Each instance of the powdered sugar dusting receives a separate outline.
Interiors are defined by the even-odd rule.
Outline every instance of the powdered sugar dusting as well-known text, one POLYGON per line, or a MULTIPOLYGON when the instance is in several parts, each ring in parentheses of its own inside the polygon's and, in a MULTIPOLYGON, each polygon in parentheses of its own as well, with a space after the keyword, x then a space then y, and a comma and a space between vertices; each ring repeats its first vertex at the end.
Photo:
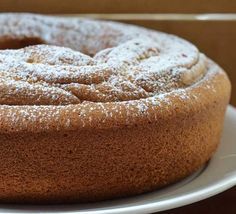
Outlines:
POLYGON ((164 106, 171 106, 173 101, 169 96, 176 96, 181 102, 185 102, 189 99, 199 99, 196 95, 189 97, 185 90, 194 86, 209 73, 208 61, 204 55, 200 53, 195 46, 177 37, 133 26, 110 22, 96 21, 77 18, 62 18, 25 14, 0 14, 0 21, 0 40, 5 38, 15 40, 37 38, 45 44, 31 46, 15 50, 0 50, 0 115, 2 119, 0 126, 8 130, 26 130, 73 129, 73 127, 81 127, 92 126, 96 123, 123 122, 127 124, 131 123, 133 118, 148 118, 152 109, 162 108, 164 106))
POLYGON ((1 87, 4 94, 0 94, 0 104, 30 105, 35 104, 40 105, 65 105, 87 101, 96 102, 114 102, 146 98, 171 91, 180 88, 184 88, 193 83, 206 72, 204 64, 205 59, 194 46, 179 38, 161 33, 132 26, 109 22, 96 21, 81 19, 66 19, 36 15, 21 15, 1 14, 0 23, 3 27, 0 31, 0 37, 9 39, 36 38, 45 43, 59 46, 45 45, 37 45, 15 50, 0 50, 0 65, 1 87), (193 69, 200 64, 202 65, 201 69, 193 69), (14 81, 14 91, 10 86, 14 81), (73 49, 58 46, 72 47, 73 49))

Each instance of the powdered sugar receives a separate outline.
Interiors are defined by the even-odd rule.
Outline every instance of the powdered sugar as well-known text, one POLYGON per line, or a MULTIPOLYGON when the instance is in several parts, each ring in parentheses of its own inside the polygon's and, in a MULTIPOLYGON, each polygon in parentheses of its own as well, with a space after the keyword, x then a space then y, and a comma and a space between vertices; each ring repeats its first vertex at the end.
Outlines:
POLYGON ((5 94, 0 94, 0 104, 30 105, 34 104, 41 105, 63 105, 77 103, 81 103, 85 101, 98 102, 114 102, 146 98, 158 95, 190 85, 203 76, 206 71, 204 58, 193 45, 177 37, 132 26, 116 23, 73 18, 59 18, 26 14, 22 15, 2 14, 0 18, 0 25, 5 27, 0 29, 0 38, 16 39, 29 38, 37 38, 44 43, 70 47, 74 49, 46 45, 32 46, 17 50, 6 50, 0 51, 0 66, 1 86, 5 94), (200 64, 202 65, 200 69, 193 69, 200 64), (14 91, 10 86, 14 81, 14 91))

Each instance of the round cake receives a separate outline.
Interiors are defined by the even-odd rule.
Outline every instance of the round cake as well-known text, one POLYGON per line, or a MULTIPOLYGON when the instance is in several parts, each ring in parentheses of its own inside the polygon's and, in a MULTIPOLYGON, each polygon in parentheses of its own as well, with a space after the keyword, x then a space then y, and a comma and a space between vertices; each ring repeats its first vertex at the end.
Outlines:
POLYGON ((215 151, 220 140, 225 112, 230 96, 230 83, 226 74, 220 67, 203 54, 192 44, 175 36, 135 26, 105 21, 98 21, 79 18, 67 18, 25 14, 0 14, 0 91, 0 202, 9 203, 62 203, 98 201, 134 195, 154 190, 184 178, 197 170, 209 160, 215 151))

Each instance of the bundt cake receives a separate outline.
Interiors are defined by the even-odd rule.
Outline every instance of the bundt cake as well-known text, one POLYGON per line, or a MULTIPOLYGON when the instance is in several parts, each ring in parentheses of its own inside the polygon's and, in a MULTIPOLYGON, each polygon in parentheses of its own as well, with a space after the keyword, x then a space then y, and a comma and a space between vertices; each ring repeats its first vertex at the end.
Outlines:
POLYGON ((10 14, 0 14, 0 166, 0 203, 58 203, 87 202, 111 199, 144 193, 177 181, 196 171, 210 159, 220 141, 225 111, 230 98, 230 83, 226 74, 219 66, 204 55, 193 44, 175 36, 126 24, 77 18, 54 17, 30 14, 10 14))

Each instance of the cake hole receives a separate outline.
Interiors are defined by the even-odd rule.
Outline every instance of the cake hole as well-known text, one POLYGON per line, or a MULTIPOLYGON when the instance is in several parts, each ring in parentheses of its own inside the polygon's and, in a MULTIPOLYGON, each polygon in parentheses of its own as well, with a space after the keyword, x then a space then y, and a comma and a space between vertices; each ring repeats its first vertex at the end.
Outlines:
POLYGON ((1 40, 0 41, 0 49, 18 49, 33 45, 44 44, 45 44, 45 42, 39 38, 27 38, 19 39, 15 38, 17 39, 9 38, 5 38, 1 40))

